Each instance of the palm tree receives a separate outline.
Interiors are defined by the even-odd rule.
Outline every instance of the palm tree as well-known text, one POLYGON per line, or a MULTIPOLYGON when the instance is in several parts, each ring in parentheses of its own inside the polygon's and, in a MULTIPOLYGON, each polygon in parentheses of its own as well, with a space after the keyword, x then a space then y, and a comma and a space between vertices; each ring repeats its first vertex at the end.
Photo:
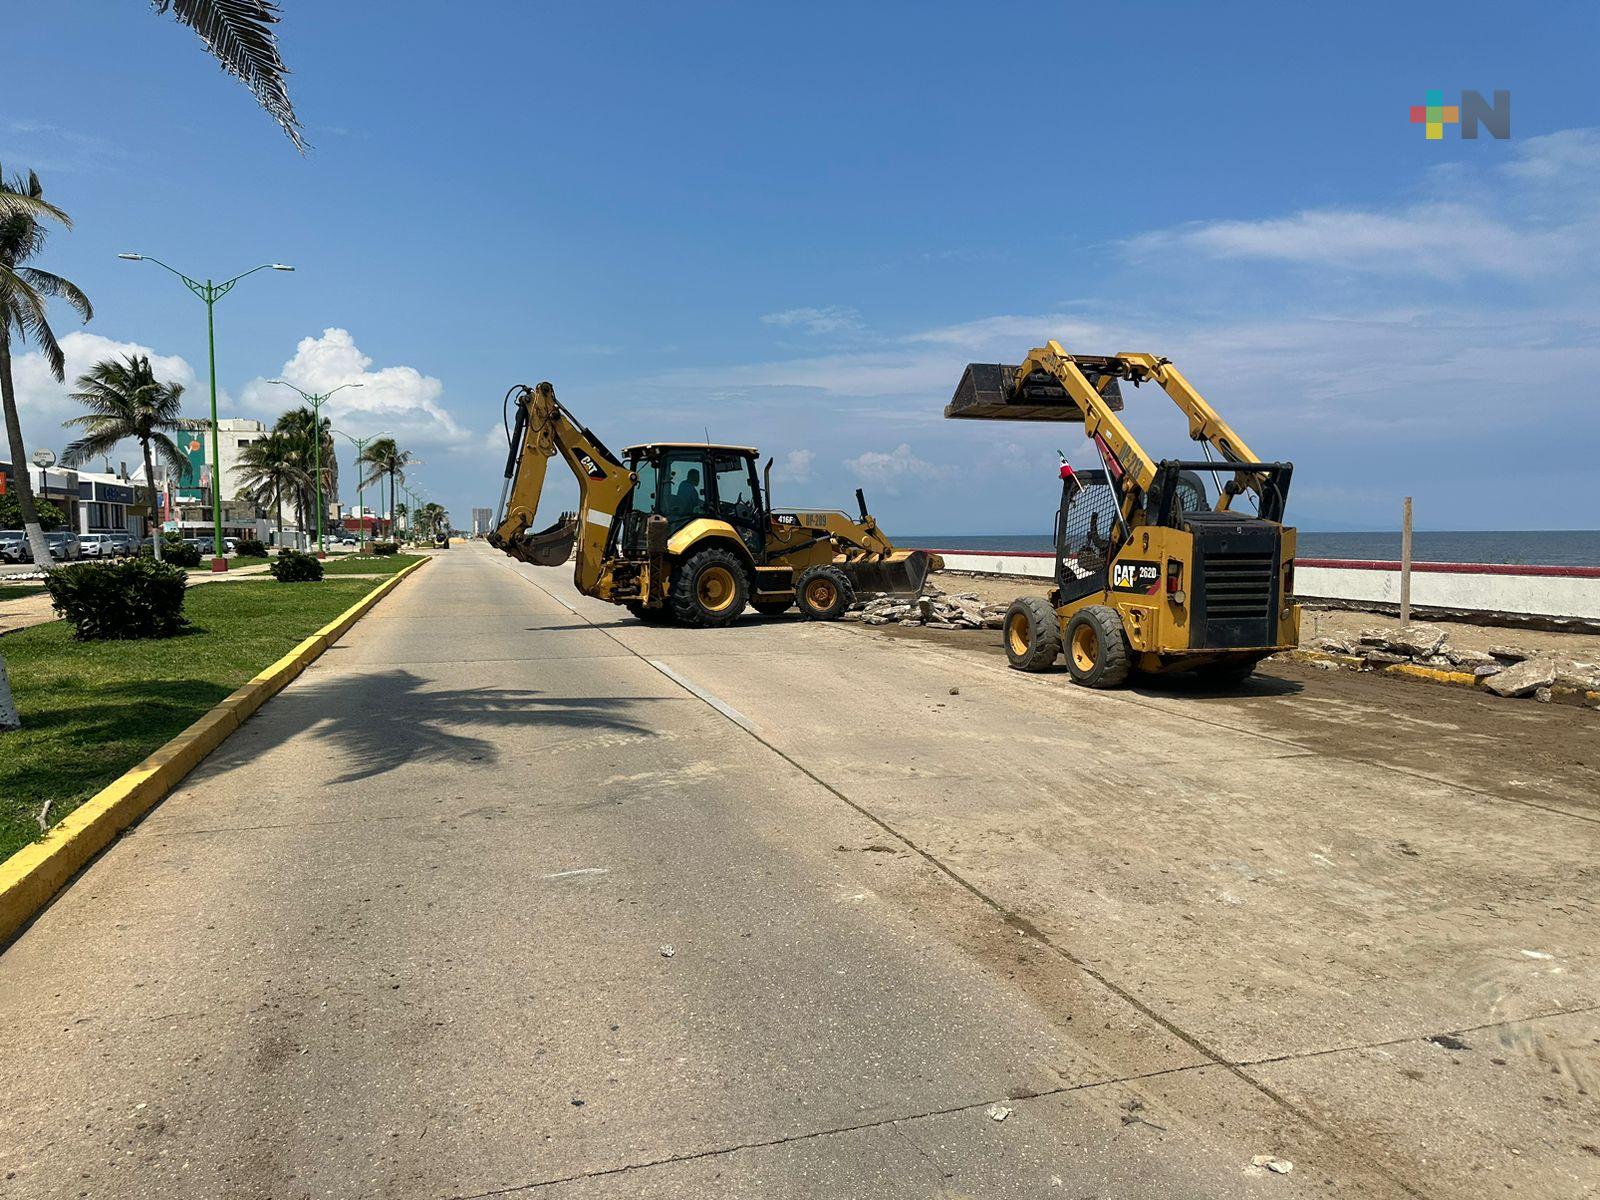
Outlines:
POLYGON ((406 466, 420 465, 420 461, 410 451, 400 451, 393 437, 380 437, 369 443, 358 460, 358 468, 364 471, 361 487, 372 486, 386 476, 389 482, 390 539, 395 538, 395 518, 400 510, 396 503, 396 483, 403 483, 406 477, 405 470, 406 466))
POLYGON ((216 58, 225 71, 239 79, 303 154, 305 147, 301 126, 288 94, 286 80, 289 73, 280 56, 272 27, 279 22, 279 8, 272 0, 150 0, 157 13, 171 12, 177 20, 196 31, 207 51, 216 58))
MULTIPOLYGON (((330 417, 317 418, 311 408, 302 406, 285 412, 275 421, 274 432, 284 436, 289 446, 290 458, 301 474, 301 484, 294 494, 302 531, 312 521, 317 510, 317 493, 319 488, 323 498, 323 512, 328 512, 328 500, 337 492, 337 464, 330 417), (317 479, 318 450, 314 441, 319 433, 321 442, 320 455, 321 472, 317 479)), ((313 539, 321 531, 312 531, 313 539)))
MULTIPOLYGON (((101 360, 79 377, 72 398, 90 410, 63 423, 87 430, 87 436, 69 446, 62 459, 68 467, 108 454, 117 443, 127 438, 140 444, 152 518, 157 512, 154 460, 158 456, 170 471, 183 472, 188 460, 169 434, 182 426, 181 407, 183 385, 158 381, 147 356, 130 354, 124 359, 101 360)), ((152 538, 155 559, 162 559, 162 537, 152 538)))
POLYGON ((93 309, 85 294, 66 279, 25 263, 42 250, 48 231, 41 222, 50 219, 70 228, 68 215, 43 199, 41 183, 34 172, 8 179, 0 169, 0 394, 13 469, 12 475, 35 563, 47 569, 53 564, 38 517, 16 402, 12 366, 12 341, 37 343, 51 372, 59 382, 64 380, 65 358, 48 320, 47 303, 49 299, 62 299, 88 321, 93 309))
POLYGON ((275 522, 281 536, 283 520, 282 511, 284 499, 301 496, 309 485, 309 475, 302 470, 294 439, 289 434, 273 431, 254 441, 240 452, 238 468, 242 482, 240 492, 257 505, 273 505, 275 522))

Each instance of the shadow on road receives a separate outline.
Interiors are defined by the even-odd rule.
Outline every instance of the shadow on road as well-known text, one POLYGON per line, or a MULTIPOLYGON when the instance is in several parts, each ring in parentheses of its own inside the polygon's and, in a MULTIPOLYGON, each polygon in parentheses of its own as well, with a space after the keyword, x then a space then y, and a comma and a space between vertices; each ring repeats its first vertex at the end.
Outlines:
POLYGON ((331 783, 348 783, 377 776, 409 763, 440 761, 496 761, 500 754, 494 743, 463 730, 473 728, 574 728, 650 734, 650 728, 629 718, 623 711, 645 700, 607 697, 581 698, 550 696, 533 689, 494 687, 451 689, 429 689, 427 680, 403 670, 356 674, 286 690, 272 701, 273 714, 320 742, 327 742, 350 766, 331 783))

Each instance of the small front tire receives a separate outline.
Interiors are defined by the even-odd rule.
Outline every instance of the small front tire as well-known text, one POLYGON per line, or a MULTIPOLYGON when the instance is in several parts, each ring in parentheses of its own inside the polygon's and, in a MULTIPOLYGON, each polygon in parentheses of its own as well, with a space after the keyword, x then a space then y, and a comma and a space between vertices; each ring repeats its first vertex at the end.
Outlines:
POLYGON ((1014 669, 1030 672, 1044 672, 1054 665, 1062 650, 1060 623, 1054 608, 1045 599, 1038 597, 1021 597, 1014 601, 1007 611, 1003 624, 1004 642, 1009 664, 1014 669))
POLYGON ((1128 678, 1132 663, 1131 652, 1119 613, 1107 606, 1096 605, 1081 610, 1072 617, 1066 628, 1066 650, 1069 669, 1075 683, 1092 688, 1112 688, 1121 685, 1128 678))

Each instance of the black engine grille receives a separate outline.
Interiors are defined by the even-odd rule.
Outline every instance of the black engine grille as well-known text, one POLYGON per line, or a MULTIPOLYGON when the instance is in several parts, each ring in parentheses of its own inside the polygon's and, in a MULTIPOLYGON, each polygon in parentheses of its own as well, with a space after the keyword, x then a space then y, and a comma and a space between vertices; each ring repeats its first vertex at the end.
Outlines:
POLYGON ((1258 620, 1270 617, 1273 604, 1275 554, 1269 552, 1211 552, 1206 555, 1204 566, 1204 599, 1207 618, 1215 621, 1258 620))

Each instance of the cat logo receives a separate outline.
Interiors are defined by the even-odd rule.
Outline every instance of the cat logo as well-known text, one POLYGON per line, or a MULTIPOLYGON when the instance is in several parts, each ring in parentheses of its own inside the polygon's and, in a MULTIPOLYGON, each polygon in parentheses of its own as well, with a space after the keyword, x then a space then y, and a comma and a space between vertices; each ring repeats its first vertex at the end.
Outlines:
POLYGON ((1112 586, 1114 590, 1146 593, 1156 590, 1160 580, 1160 563, 1126 560, 1113 563, 1112 586))
POLYGON ((590 478, 601 480, 606 477, 606 472, 592 457, 586 454, 579 454, 579 463, 590 478))

